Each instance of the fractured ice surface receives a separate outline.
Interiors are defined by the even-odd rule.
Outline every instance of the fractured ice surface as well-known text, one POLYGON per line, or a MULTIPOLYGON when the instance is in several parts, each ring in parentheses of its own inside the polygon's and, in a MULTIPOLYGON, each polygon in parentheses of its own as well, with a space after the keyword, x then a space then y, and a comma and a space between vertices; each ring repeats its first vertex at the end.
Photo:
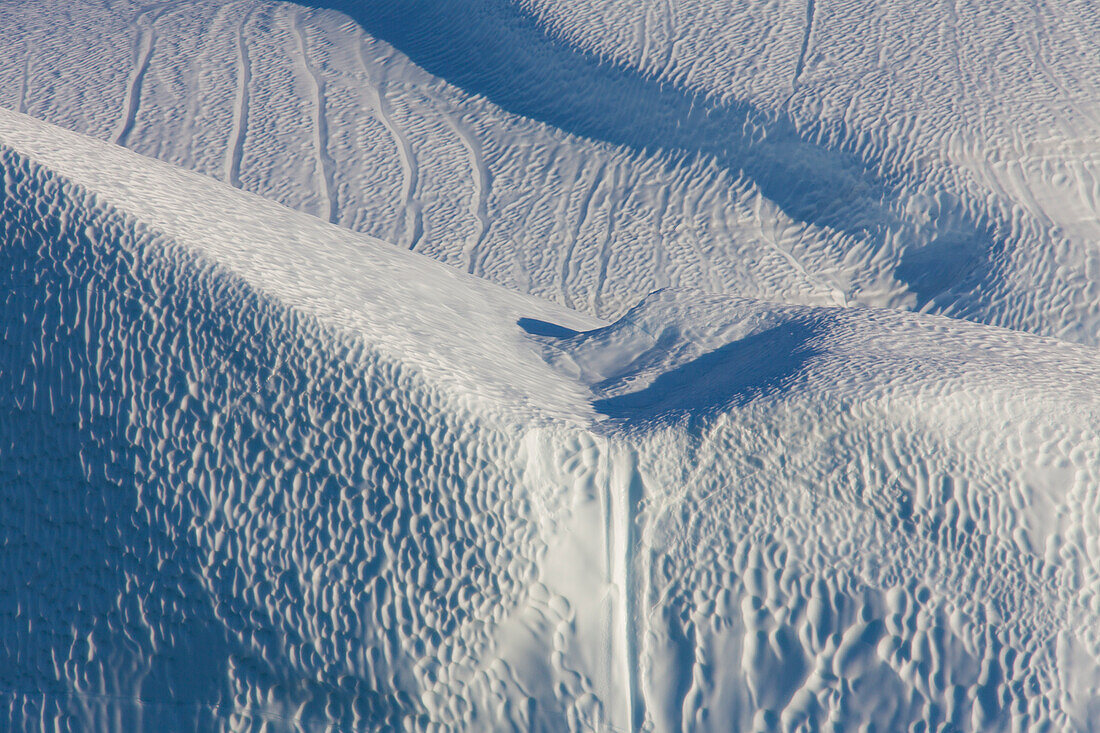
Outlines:
POLYGON ((1090 347, 940 317, 879 310, 789 306, 690 290, 659 290, 612 324, 491 285, 432 261, 212 181, 11 112, 0 112, 2 311, 0 315, 0 522, 0 683, 8 726, 144 729, 274 728, 595 730, 1004 729, 1088 730, 1100 721, 1100 563, 1096 554, 1100 532, 1100 368, 1090 347))

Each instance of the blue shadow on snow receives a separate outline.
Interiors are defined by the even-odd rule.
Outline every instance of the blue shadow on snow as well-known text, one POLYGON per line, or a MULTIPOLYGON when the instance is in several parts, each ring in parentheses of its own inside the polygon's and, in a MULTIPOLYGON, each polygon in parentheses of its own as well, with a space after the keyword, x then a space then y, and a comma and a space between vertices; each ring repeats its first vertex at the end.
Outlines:
POLYGON ((705 417, 782 389, 801 372, 809 360, 819 353, 812 345, 812 340, 820 331, 811 323, 789 322, 713 350, 658 376, 650 385, 638 391, 594 401, 593 406, 597 412, 615 419, 634 421, 673 419, 687 415, 705 417))
MULTIPOLYGON (((706 159, 754 182, 761 193, 793 219, 841 232, 881 248, 906 215, 898 200, 903 197, 904 176, 831 143, 809 139, 786 112, 762 109, 744 100, 717 99, 577 47, 557 36, 518 4, 502 0, 404 0, 400 2, 363 2, 359 0, 308 0, 305 4, 344 12, 370 34, 389 43, 427 71, 510 112, 551 125, 568 133, 644 152, 663 151, 675 160, 706 159)), ((932 273, 925 275, 928 256, 909 257, 898 277, 918 295, 919 306, 995 266, 995 255, 1005 247, 991 223, 962 213, 961 227, 949 243, 931 242, 934 253, 951 248, 951 259, 967 265, 945 271, 931 262, 932 273)))

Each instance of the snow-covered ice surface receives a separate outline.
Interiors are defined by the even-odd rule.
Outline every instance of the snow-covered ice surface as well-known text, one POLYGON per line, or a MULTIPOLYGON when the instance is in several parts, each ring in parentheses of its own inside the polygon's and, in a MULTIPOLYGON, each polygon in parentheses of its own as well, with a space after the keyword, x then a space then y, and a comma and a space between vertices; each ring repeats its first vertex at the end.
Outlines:
POLYGON ((299 727, 715 730, 943 726, 952 729, 1088 728, 1100 719, 1100 568, 1095 549, 1100 538, 1100 367, 1089 347, 933 316, 879 310, 784 306, 689 290, 660 290, 610 326, 200 177, 9 112, 0 115, 4 260, 2 474, 4 498, 0 676, 9 724, 133 729, 299 727))
POLYGON ((118 730, 1100 730, 1100 152, 1100 10, 1091 2, 964 3, 685 0, 235 1, 21 0, 0 4, 0 294, 0 720, 7 729, 118 730))
POLYGON ((930 311, 1091 344, 1100 342, 1099 159, 1100 10, 1089 0, 1007 3, 770 1, 498 0, 315 0, 303 4, 239 1, 23 0, 0 7, 0 25, 10 52, 0 57, 0 104, 204 173, 337 223, 409 247, 501 284, 613 319, 657 287, 680 286, 802 304, 861 304, 930 311))

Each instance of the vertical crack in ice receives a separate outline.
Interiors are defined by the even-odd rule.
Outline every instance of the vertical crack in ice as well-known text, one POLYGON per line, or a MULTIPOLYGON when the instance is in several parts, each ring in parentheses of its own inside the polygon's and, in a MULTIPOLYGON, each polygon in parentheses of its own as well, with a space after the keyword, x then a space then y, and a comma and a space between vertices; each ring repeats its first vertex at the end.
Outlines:
POLYGON ((608 278, 609 265, 614 251, 615 228, 619 209, 629 197, 630 191, 629 174, 624 172, 621 167, 616 167, 612 172, 612 184, 607 197, 608 213, 605 233, 601 242, 597 258, 598 270, 593 288, 591 302, 591 312, 600 314, 600 293, 608 278))

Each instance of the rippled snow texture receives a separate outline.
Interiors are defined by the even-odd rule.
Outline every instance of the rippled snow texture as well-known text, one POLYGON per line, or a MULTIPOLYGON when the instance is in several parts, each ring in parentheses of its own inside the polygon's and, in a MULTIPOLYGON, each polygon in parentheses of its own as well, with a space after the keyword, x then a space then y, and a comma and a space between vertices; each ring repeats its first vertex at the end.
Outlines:
POLYGON ((1087 0, 990 3, 845 2, 690 0, 538 0, 266 1, 23 0, 0 7, 0 30, 12 41, 0 61, 0 104, 202 173, 525 292, 604 318, 617 318, 653 289, 676 286, 807 305, 858 304, 933 312, 1089 344, 1100 344, 1100 172, 1100 99, 1099 11, 1087 0))
POLYGON ((869 310, 781 306, 689 290, 658 292, 609 326, 493 286, 196 176, 7 112, 0 115, 2 265, 0 476, 4 507, 0 605, 0 678, 9 726, 130 729, 387 728, 731 730, 904 728, 1089 730, 1099 720, 1100 570, 1099 558, 1100 369, 1090 348, 937 317, 869 310))

